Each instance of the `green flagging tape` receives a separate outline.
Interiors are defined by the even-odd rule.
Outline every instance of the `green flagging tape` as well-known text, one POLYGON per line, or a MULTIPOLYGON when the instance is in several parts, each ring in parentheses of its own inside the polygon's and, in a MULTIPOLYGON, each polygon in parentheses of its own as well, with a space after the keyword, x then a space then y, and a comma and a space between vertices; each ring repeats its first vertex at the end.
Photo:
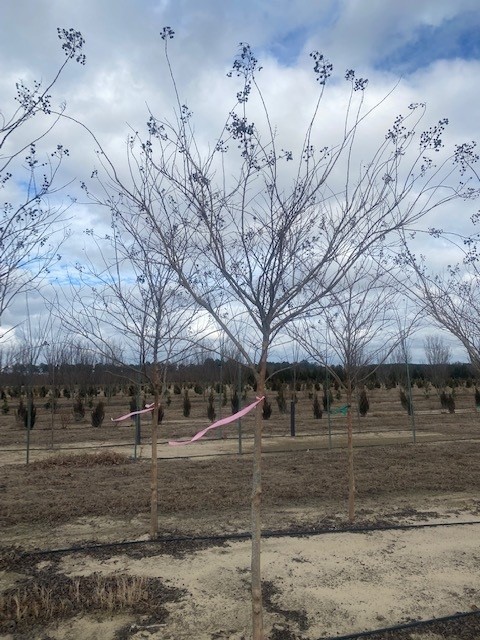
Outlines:
POLYGON ((345 416, 347 415, 349 407, 349 405, 344 405, 340 407, 335 409, 331 409, 329 413, 332 415, 339 414, 341 414, 345 416))

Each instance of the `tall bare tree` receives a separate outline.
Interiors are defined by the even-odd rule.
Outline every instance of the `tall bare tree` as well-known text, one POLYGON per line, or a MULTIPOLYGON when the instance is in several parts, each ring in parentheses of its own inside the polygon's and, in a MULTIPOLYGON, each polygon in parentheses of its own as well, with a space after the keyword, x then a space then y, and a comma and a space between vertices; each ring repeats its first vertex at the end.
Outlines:
POLYGON ((76 263, 75 276, 65 299, 57 298, 56 311, 66 330, 89 341, 109 363, 125 365, 136 385, 140 380, 152 386, 154 397, 151 438, 152 453, 151 480, 151 512, 150 535, 153 540, 158 534, 158 484, 157 447, 159 415, 163 393, 166 389, 167 367, 193 352, 192 341, 196 336, 192 332, 196 308, 177 284, 171 267, 156 253, 152 251, 149 240, 141 230, 142 220, 121 218, 113 212, 110 232, 102 237, 90 229, 86 231, 90 244, 83 264, 76 263), (122 343, 122 350, 117 349, 119 339, 122 343))
POLYGON ((35 420, 35 411, 33 397, 33 372, 40 360, 49 344, 48 340, 50 329, 51 317, 44 318, 44 317, 37 318, 38 322, 34 324, 30 311, 28 299, 28 294, 26 294, 26 312, 27 320, 26 325, 21 325, 18 334, 15 347, 16 357, 16 362, 21 365, 25 375, 24 382, 24 389, 27 403, 25 419, 26 435, 26 465, 30 460, 30 432, 35 420))
POLYGON ((430 378, 438 394, 445 390, 448 374, 448 367, 451 357, 451 348, 447 345, 442 337, 430 335, 424 339, 424 349, 427 362, 430 366, 430 378))
POLYGON ((466 252, 462 251, 463 257, 456 265, 450 265, 439 273, 430 268, 427 259, 423 256, 419 258, 409 251, 404 252, 402 259, 409 269, 406 280, 406 289, 411 298, 427 313, 439 327, 445 329, 458 339, 463 346, 477 375, 480 375, 480 267, 477 256, 476 240, 466 238, 466 243, 469 248, 466 252))
POLYGON ((31 87, 19 81, 16 86, 16 105, 9 113, 0 111, 0 188, 4 193, 2 210, 0 214, 0 322, 5 311, 17 295, 36 286, 51 266, 58 258, 59 247, 66 234, 65 226, 67 206, 55 203, 63 185, 58 181, 60 166, 69 152, 63 145, 57 144, 54 150, 48 153, 38 152, 38 146, 52 131, 66 109, 64 104, 57 113, 52 103, 51 91, 68 64, 74 61, 85 64, 84 40, 80 32, 73 29, 57 29, 66 58, 50 79, 43 83, 35 81, 31 87))
MULTIPOLYGON (((173 119, 150 115, 146 137, 134 132, 127 143, 128 177, 101 151, 99 158, 103 165, 104 185, 116 196, 114 208, 120 217, 136 216, 147 222, 150 245, 170 265, 183 289, 208 313, 256 375, 258 395, 264 394, 267 359, 271 349, 291 322, 306 314, 335 289, 366 252, 379 243, 394 243, 397 232, 415 225, 429 212, 464 194, 466 187, 459 182, 455 165, 470 152, 464 145, 448 153, 441 145, 446 119, 423 130, 424 104, 412 104, 406 116, 398 116, 368 159, 363 156, 362 129, 375 110, 364 100, 368 81, 349 69, 345 75, 348 88, 339 140, 328 146, 318 142, 326 137, 321 109, 333 66, 319 51, 311 54, 318 94, 309 117, 292 150, 279 136, 257 77, 260 67, 249 45, 241 44, 230 75, 240 80, 235 104, 219 127, 217 136, 208 144, 195 128, 193 114, 180 93, 170 61, 168 45, 175 33, 168 27, 163 30, 165 57, 177 102, 173 119), (440 161, 435 164, 432 158, 438 151, 440 161)), ((256 416, 252 494, 252 610, 254 640, 263 638, 260 556, 260 533, 262 419, 259 405, 256 416)))
POLYGON ((310 358, 328 368, 330 375, 346 393, 347 448, 348 462, 348 518, 351 523, 355 518, 355 483, 353 437, 353 406, 354 394, 397 347, 402 338, 398 330, 396 311, 398 292, 395 282, 386 272, 382 263, 367 255, 356 263, 343 279, 341 285, 324 300, 328 303, 316 318, 305 319, 291 330, 293 338, 299 342, 310 358), (340 364, 343 370, 343 379, 331 366, 332 362, 340 364))

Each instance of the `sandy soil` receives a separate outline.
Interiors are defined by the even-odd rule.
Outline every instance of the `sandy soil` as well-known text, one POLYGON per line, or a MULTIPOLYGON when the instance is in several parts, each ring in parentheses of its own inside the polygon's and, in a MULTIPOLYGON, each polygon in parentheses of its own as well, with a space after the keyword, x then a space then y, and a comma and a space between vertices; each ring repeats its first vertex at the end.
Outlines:
MULTIPOLYGON (((272 590, 266 600, 265 622, 267 630, 286 628, 305 639, 310 639, 377 628, 410 620, 446 615, 475 606, 480 594, 480 554, 478 544, 478 526, 469 526, 350 534, 334 534, 303 538, 269 539, 264 541, 262 555, 264 580, 272 590)), ((120 555, 104 560, 75 555, 64 557, 61 570, 68 575, 108 574, 118 572, 159 578, 170 585, 187 590, 185 597, 169 606, 170 615, 164 627, 142 637, 209 640, 216 638, 240 639, 248 636, 250 626, 249 583, 250 543, 246 542, 229 542, 220 548, 205 549, 181 558, 161 554, 146 560, 120 555)))
MULTIPOLYGON (((427 619, 475 609, 480 601, 480 552, 478 542, 479 520, 477 496, 464 492, 404 499, 364 501, 362 512, 373 518, 379 513, 391 523, 418 524, 429 523, 449 525, 427 528, 361 532, 334 532, 306 537, 264 538, 262 548, 266 637, 276 640, 312 640, 389 626, 415 619, 427 619), (478 524, 461 524, 474 521, 478 524)), ((60 554, 28 559, 29 571, 4 571, 0 576, 3 590, 19 583, 32 569, 64 576, 144 576, 181 590, 181 595, 165 603, 167 615, 162 617, 120 614, 81 615, 41 627, 23 628, 1 635, 0 640, 140 640, 146 638, 153 640, 242 640, 250 637, 249 571, 250 543, 246 540, 203 543, 197 549, 165 544, 60 554)), ((64 542, 65 533, 75 541, 98 538, 97 532, 124 537, 132 523, 102 518, 91 518, 71 522, 57 529, 54 536, 36 541, 42 545, 64 542)), ((265 525, 293 522, 307 528, 314 526, 323 514, 321 505, 317 508, 288 508, 273 510, 264 515, 265 525)), ((402 637, 414 640, 473 639, 480 637, 479 629, 477 635, 432 635, 430 631, 417 631, 402 637)), ((206 516, 175 522, 186 530, 215 528, 206 516)), ((172 525, 174 518, 161 518, 165 529, 172 525)))
MULTIPOLYGON (((426 619, 474 609, 478 606, 480 595, 480 556, 478 534, 480 524, 459 524, 476 519, 469 509, 458 510, 469 503, 467 494, 439 497, 428 502, 428 507, 436 510, 437 517, 427 522, 450 524, 447 526, 401 530, 331 533, 307 537, 264 538, 262 556, 264 587, 265 626, 269 637, 311 640, 393 625, 416 619, 426 619)), ((145 576, 182 590, 182 596, 166 604, 168 615, 161 623, 146 617, 122 615, 86 615, 38 628, 0 635, 1 640, 21 638, 67 640, 114 640, 118 638, 162 640, 241 640, 249 637, 250 619, 249 590, 250 541, 228 541, 209 547, 185 551, 166 547, 135 550, 131 548, 117 552, 79 552, 37 559, 37 568, 72 577, 124 575, 145 576)), ((408 638, 456 638, 417 631, 408 638)), ((306 515, 303 509, 298 518, 313 517, 313 511, 306 515)), ((10 573, 3 574, 4 587, 10 573)), ((10 576, 10 584, 21 576, 10 576)), ((407 520, 418 522, 417 516, 407 520)))

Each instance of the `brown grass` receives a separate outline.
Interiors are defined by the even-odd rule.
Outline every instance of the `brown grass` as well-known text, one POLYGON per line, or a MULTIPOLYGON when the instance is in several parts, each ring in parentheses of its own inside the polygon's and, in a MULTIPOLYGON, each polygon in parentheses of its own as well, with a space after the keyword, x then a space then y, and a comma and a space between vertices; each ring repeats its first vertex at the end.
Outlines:
POLYGON ((161 581, 157 579, 126 575, 118 575, 103 577, 96 574, 89 576, 71 578, 61 574, 55 573, 51 572, 38 572, 27 581, 24 586, 12 589, 0 595, 0 629, 7 627, 13 623, 18 628, 71 616, 81 612, 98 611, 107 612, 126 611, 155 614, 156 619, 165 619, 166 613, 162 605, 169 600, 176 600, 183 593, 176 589, 164 586, 161 581))
MULTIPOLYGON (((146 461, 135 462, 108 454, 106 464, 98 464, 101 458, 82 454, 77 462, 74 456, 68 457, 68 464, 37 463, 27 466, 7 466, 0 470, 3 493, 0 505, 0 524, 4 526, 31 523, 60 523, 84 516, 132 517, 149 511, 150 464, 146 461)), ((480 487, 480 442, 453 442, 440 444, 399 445, 355 450, 356 483, 358 503, 365 497, 380 497, 395 494, 477 491, 480 487)), ((159 464, 159 514, 190 516, 197 514, 212 514, 220 524, 223 514, 248 511, 251 487, 251 457, 247 455, 205 459, 183 459, 161 460, 159 464)), ((347 492, 346 450, 318 450, 264 455, 264 504, 266 508, 297 506, 344 500, 347 492)))
POLYGON ((108 450, 96 453, 68 454, 59 454, 53 455, 45 460, 37 461, 31 464, 30 469, 48 469, 62 467, 85 467, 89 468, 97 466, 108 466, 124 464, 131 462, 131 460, 127 455, 108 450))

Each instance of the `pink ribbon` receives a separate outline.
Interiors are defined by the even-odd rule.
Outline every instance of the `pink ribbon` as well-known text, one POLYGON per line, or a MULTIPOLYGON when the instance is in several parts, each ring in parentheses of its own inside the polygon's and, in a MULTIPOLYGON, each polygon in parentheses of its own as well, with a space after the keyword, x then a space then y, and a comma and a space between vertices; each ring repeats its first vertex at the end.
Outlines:
POLYGON ((141 414, 153 411, 154 407, 154 403, 152 403, 144 406, 146 407, 142 410, 135 411, 122 416, 117 418, 112 418, 110 419, 114 422, 122 421, 127 419, 132 416, 141 414))
POLYGON ((263 397, 258 398, 251 404, 245 407, 240 411, 225 418, 221 419, 194 435, 190 440, 182 441, 171 441, 167 444, 174 446, 186 445, 194 442, 202 438, 208 431, 230 423, 242 417, 248 413, 262 401, 264 400, 264 395, 263 397))

